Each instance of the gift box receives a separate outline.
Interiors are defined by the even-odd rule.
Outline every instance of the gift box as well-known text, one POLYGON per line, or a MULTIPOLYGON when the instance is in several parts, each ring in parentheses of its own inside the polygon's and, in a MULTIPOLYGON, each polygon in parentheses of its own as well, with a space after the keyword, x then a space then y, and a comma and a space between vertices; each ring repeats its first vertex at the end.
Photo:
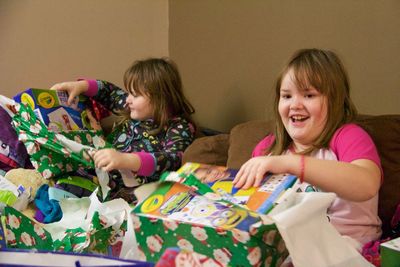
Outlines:
POLYGON ((211 165, 191 162, 187 162, 174 173, 167 175, 163 175, 160 180, 178 181, 189 186, 195 186, 197 191, 202 194, 209 192, 214 192, 219 194, 227 200, 236 204, 242 205, 251 210, 261 214, 267 214, 279 201, 279 199, 288 188, 291 188, 298 178, 290 174, 274 174, 268 173, 260 183, 260 187, 251 187, 247 189, 236 188, 233 183, 238 170, 228 168, 224 166, 211 165))
POLYGON ((274 223, 249 210, 222 199, 219 195, 207 193, 207 197, 198 194, 191 188, 180 183, 168 182, 162 182, 158 187, 148 198, 135 207, 131 214, 141 260, 156 262, 168 247, 178 247, 183 250, 195 252, 209 257, 210 266, 279 266, 288 255, 284 242, 274 223))
POLYGON ((51 90, 47 89, 42 89, 30 88, 13 97, 16 102, 25 104, 30 106, 40 120, 53 131, 57 132, 84 129, 92 129, 86 115, 86 103, 85 105, 86 98, 83 96, 76 97, 72 104, 69 106, 67 105, 68 93, 64 91, 51 90))
POLYGON ((381 265, 381 267, 395 267, 399 266, 400 262, 400 237, 395 239, 385 242, 380 245, 381 265))

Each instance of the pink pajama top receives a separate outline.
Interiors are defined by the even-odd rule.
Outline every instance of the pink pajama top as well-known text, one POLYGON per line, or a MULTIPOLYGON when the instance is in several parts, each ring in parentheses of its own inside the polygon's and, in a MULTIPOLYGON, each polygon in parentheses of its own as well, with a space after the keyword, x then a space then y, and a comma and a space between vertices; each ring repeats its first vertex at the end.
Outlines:
MULTIPOLYGON (((378 216, 378 194, 366 201, 360 202, 355 202, 342 199, 337 197, 331 205, 327 212, 330 222, 334 225, 341 235, 346 235, 364 244, 370 241, 378 239, 381 234, 381 221, 378 216)), ((311 156, 321 159, 347 162, 351 162, 358 159, 367 159, 376 163, 380 167, 383 179, 383 173, 378 152, 370 136, 359 126, 355 124, 346 124, 336 131, 331 141, 328 149, 320 149, 311 154, 311 156)), ((271 146, 275 138, 273 135, 269 135, 259 142, 253 151, 253 157, 265 155, 265 151, 271 146)), ((299 192, 322 191, 321 190, 305 182, 301 184, 298 181, 293 188, 299 192)))

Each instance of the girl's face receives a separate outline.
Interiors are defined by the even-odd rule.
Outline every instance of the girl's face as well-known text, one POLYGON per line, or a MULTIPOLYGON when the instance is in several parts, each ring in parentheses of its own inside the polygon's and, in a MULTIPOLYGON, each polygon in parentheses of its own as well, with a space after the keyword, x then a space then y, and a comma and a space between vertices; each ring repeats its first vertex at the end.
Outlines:
POLYGON ((303 90, 297 87, 294 81, 293 71, 289 70, 284 76, 281 84, 280 93, 280 97, 278 107, 279 114, 286 130, 293 141, 296 150, 301 151, 311 147, 312 144, 322 132, 326 124, 327 116, 327 98, 318 91, 312 86, 303 90))
POLYGON ((127 107, 130 111, 130 117, 135 120, 139 120, 141 121, 153 118, 154 110, 153 106, 150 101, 150 99, 147 95, 143 94, 143 95, 129 93, 127 98, 126 101, 127 107))

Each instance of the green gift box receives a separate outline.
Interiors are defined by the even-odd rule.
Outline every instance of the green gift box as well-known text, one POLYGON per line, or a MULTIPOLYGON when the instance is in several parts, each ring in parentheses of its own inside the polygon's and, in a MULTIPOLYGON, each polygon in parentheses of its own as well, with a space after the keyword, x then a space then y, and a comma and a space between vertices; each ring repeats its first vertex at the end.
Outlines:
POLYGON ((381 265, 381 267, 396 267, 400 266, 400 237, 395 239, 385 242, 380 245, 381 265))
POLYGON ((186 251, 191 251, 208 256, 213 261, 212 265, 233 266, 279 266, 288 255, 284 242, 275 224, 262 219, 258 214, 246 209, 223 200, 216 194, 207 194, 208 198, 198 194, 191 188, 180 183, 162 182, 151 195, 138 205, 131 213, 140 256, 147 261, 156 262, 168 247, 178 247, 186 251))

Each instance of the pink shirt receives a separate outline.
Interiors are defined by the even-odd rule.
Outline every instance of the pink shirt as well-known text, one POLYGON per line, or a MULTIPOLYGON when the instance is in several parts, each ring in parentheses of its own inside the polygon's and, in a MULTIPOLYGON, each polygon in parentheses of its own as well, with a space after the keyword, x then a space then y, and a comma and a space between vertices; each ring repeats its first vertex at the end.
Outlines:
MULTIPOLYGON (((331 222, 341 234, 351 237, 363 244, 379 238, 381 234, 381 221, 378 216, 378 194, 367 201, 359 202, 348 201, 337 197, 328 210, 328 216, 331 222)), ((336 131, 331 141, 328 149, 321 149, 314 152, 311 156, 322 159, 346 162, 351 162, 358 159, 367 159, 376 163, 379 167, 383 176, 380 160, 377 150, 370 136, 362 128, 355 124, 346 124, 336 131)), ((258 143, 253 152, 252 157, 264 155, 266 150, 270 147, 275 139, 273 135, 269 135, 258 143)), ((307 183, 296 183, 293 188, 296 190, 305 192, 312 191, 321 191, 321 190, 307 183)))

